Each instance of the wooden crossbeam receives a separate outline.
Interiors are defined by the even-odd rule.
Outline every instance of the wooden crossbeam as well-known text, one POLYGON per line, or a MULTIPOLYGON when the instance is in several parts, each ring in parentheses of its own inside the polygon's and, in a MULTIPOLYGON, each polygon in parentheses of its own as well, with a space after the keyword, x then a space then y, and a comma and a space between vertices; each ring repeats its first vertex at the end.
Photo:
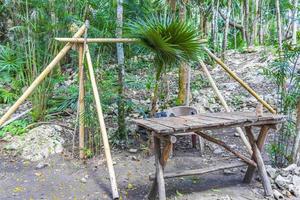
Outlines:
MULTIPOLYGON (((173 178, 178 177, 189 176, 200 175, 216 171, 227 169, 241 167, 246 166, 248 165, 243 162, 239 161, 236 162, 228 164, 225 164, 214 166, 209 167, 201 169, 184 170, 172 172, 168 172, 164 173, 164 178, 173 178)), ((150 180, 154 180, 156 175, 152 174, 148 176, 150 180)))
POLYGON ((218 145, 223 147, 224 148, 228 151, 232 153, 236 156, 241 159, 248 164, 256 167, 257 165, 254 161, 250 159, 238 152, 229 147, 229 146, 222 141, 214 138, 208 135, 203 133, 200 131, 196 131, 195 133, 199 135, 205 139, 218 145))

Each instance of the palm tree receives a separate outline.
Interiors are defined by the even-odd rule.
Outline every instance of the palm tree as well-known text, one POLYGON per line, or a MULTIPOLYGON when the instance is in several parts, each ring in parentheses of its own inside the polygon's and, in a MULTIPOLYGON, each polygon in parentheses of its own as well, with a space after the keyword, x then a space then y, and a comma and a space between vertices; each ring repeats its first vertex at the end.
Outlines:
POLYGON ((156 71, 155 78, 155 85, 151 105, 151 110, 150 115, 153 117, 157 110, 156 106, 158 99, 158 88, 160 79, 162 73, 166 71, 168 68, 178 66, 182 62, 187 62, 193 60, 198 60, 200 52, 200 45, 197 34, 198 32, 196 28, 191 25, 188 21, 182 21, 177 19, 170 16, 152 16, 145 19, 138 20, 137 22, 130 24, 130 30, 132 36, 140 39, 143 46, 151 50, 155 54, 154 58, 154 62, 156 71))

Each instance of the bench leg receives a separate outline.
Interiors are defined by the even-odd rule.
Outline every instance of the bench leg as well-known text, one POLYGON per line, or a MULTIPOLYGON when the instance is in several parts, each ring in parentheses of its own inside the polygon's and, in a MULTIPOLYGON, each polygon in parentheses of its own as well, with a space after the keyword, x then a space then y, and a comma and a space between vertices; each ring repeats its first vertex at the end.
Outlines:
MULTIPOLYGON (((258 136, 257 143, 256 141, 258 149, 262 152, 264 144, 265 143, 267 134, 269 130, 269 127, 267 126, 262 126, 262 127, 258 136)), ((250 183, 252 181, 254 174, 254 173, 256 169, 254 166, 248 166, 245 176, 243 181, 246 183, 250 183)), ((254 155, 252 155, 252 160, 254 160, 254 155)))
POLYGON ((205 145, 204 140, 201 136, 198 135, 199 147, 200 156, 203 156, 204 154, 205 145))
POLYGON ((192 143, 192 147, 195 148, 196 148, 197 139, 197 135, 193 134, 191 136, 192 143))
MULTIPOLYGON (((266 196, 271 196, 273 193, 270 181, 267 175, 267 173, 265 167, 264 162, 262 158, 261 153, 258 147, 258 143, 256 142, 254 136, 252 132, 251 127, 245 127, 247 136, 248 136, 250 143, 252 147, 253 153, 253 157, 255 161, 257 164, 258 171, 261 178, 265 193, 266 196)), ((262 145, 263 147, 263 144, 262 145)))
POLYGON ((160 161, 162 156, 161 155, 160 143, 160 139, 156 137, 154 137, 154 141, 155 159, 156 173, 156 177, 154 181, 153 182, 151 190, 148 197, 149 200, 155 199, 157 195, 157 192, 158 190, 159 200, 166 200, 165 185, 163 174, 163 166, 160 161))

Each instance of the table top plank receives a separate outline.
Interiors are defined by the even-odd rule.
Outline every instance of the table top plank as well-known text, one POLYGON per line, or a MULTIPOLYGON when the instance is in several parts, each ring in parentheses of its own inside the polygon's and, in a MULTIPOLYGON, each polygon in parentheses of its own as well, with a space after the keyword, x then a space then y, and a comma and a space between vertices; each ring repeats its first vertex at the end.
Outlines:
POLYGON ((285 115, 280 115, 268 113, 264 113, 262 117, 257 117, 255 112, 221 112, 217 113, 209 113, 193 115, 186 116, 168 117, 159 118, 139 119, 133 121, 143 127, 151 131, 163 134, 172 134, 176 132, 184 132, 200 130, 211 129, 226 128, 234 126, 251 126, 267 124, 274 124, 283 122, 285 119, 285 115))
POLYGON ((173 131, 174 130, 169 127, 162 125, 154 123, 153 123, 150 121, 146 119, 136 119, 132 121, 134 122, 140 126, 150 130, 150 131, 154 131, 158 133, 168 133, 173 131))

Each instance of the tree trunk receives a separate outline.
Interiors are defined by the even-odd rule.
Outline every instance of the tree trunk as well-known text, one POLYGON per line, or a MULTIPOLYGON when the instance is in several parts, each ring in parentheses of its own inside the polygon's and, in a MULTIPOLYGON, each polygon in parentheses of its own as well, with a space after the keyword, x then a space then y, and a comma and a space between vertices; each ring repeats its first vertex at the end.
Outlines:
POLYGON ((292 15, 292 21, 293 19, 292 24, 292 44, 294 47, 297 43, 297 20, 298 18, 297 19, 298 14, 297 16, 298 12, 297 14, 298 10, 297 8, 298 4, 298 0, 293 0, 293 5, 294 7, 292 15))
POLYGON ((257 33, 257 26, 259 18, 259 6, 260 0, 255 0, 253 1, 255 8, 254 13, 253 24, 253 28, 251 40, 251 45, 254 45, 256 41, 257 33))
POLYGON ((249 46, 249 0, 244 0, 244 22, 245 38, 246 39, 247 49, 249 46))
POLYGON ((231 0, 228 0, 226 17, 225 28, 223 38, 222 53, 222 59, 225 60, 225 52, 227 48, 228 38, 229 25, 231 10, 231 0))
POLYGON ((281 56, 282 50, 282 37, 281 22, 280 8, 280 4, 279 0, 277 0, 275 1, 276 11, 277 25, 278 41, 279 53, 281 56))
POLYGON ((297 164, 300 162, 300 99, 299 97, 296 109, 297 114, 296 123, 296 136, 294 145, 293 154, 293 162, 297 164))
POLYGON ((263 15, 262 10, 263 4, 263 0, 260 0, 259 3, 260 3, 259 8, 259 44, 262 45, 263 43, 263 32, 264 34, 263 29, 263 15))
POLYGON ((218 23, 217 25, 218 19, 218 14, 219 4, 219 0, 212 0, 212 16, 211 31, 211 35, 213 47, 214 50, 216 51, 218 47, 218 40, 217 36, 218 32, 218 23))
MULTIPOLYGON (((189 77, 188 73, 189 71, 189 67, 187 63, 181 63, 179 70, 179 89, 178 98, 178 102, 180 105, 187 104, 186 99, 187 99, 188 91, 187 87, 189 84, 189 77)), ((186 10, 185 4, 180 6, 179 19, 181 20, 185 20, 186 10)))
MULTIPOLYGON (((123 43, 118 43, 116 44, 117 50, 118 70, 118 82, 119 86, 118 93, 119 97, 118 102, 118 131, 119 137, 123 138, 126 137, 125 113, 125 109, 124 88, 124 78, 125 74, 124 63, 124 52, 123 43)), ((117 20, 116 35, 117 39, 122 37, 123 19, 123 0, 117 0, 117 20)))

